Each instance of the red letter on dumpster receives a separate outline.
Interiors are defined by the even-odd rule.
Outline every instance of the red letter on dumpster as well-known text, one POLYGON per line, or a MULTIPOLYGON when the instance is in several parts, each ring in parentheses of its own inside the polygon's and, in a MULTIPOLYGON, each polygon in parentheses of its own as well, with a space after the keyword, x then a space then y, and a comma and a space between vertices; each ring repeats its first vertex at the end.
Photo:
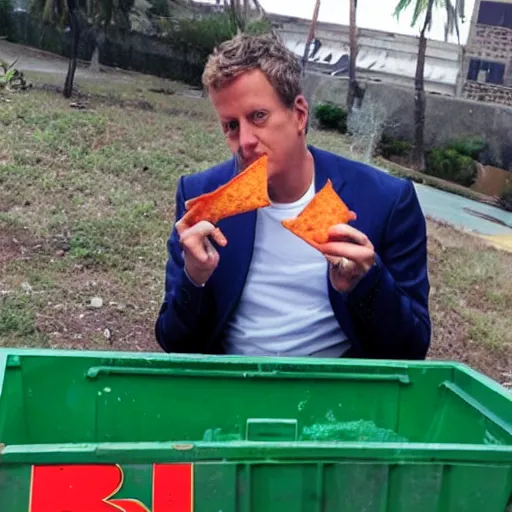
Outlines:
POLYGON ((116 465, 81 465, 55 466, 33 466, 29 512, 55 512, 59 511, 74 512, 113 512, 121 510, 128 512, 147 512, 147 508, 137 500, 108 500, 119 491, 123 482, 123 474, 121 468, 116 465))
POLYGON ((153 476, 153 512, 193 512, 193 464, 155 464, 153 476))

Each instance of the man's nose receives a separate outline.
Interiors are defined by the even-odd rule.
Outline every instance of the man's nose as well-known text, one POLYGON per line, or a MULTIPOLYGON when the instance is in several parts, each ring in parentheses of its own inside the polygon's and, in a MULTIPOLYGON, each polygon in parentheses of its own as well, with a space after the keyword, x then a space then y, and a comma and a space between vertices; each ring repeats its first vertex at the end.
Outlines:
POLYGON ((240 124, 239 131, 239 143, 241 147, 244 152, 248 149, 254 148, 257 145, 258 141, 252 126, 248 123, 245 122, 240 124))

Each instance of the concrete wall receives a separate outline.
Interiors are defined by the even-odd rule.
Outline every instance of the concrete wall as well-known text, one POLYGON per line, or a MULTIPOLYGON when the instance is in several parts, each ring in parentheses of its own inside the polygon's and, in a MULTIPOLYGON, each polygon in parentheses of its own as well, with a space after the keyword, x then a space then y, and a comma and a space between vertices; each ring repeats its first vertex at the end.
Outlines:
MULTIPOLYGON (((466 136, 481 136, 489 143, 492 157, 496 164, 506 169, 512 168, 512 108, 456 98, 428 94, 427 100, 425 140, 427 149, 435 147, 453 139, 466 136)), ((373 101, 385 105, 388 110, 391 128, 387 130, 393 136, 414 142, 414 90, 398 87, 383 83, 367 82, 364 86, 366 90, 364 101, 373 101)), ((328 101, 345 106, 348 82, 344 79, 330 77, 325 75, 308 73, 304 80, 304 90, 311 104, 328 101)))

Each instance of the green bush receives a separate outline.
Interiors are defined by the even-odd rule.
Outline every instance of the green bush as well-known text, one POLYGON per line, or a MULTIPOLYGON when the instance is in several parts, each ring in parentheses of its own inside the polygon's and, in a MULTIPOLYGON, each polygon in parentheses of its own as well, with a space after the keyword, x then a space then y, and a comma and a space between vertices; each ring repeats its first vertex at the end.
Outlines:
POLYGON ((427 153, 426 164, 426 174, 434 176, 469 187, 475 182, 477 175, 477 166, 475 161, 469 156, 460 153, 453 149, 435 149, 427 153))
MULTIPOLYGON (((183 17, 160 20, 159 25, 162 37, 168 42, 170 46, 181 51, 186 55, 195 55, 202 61, 206 62, 207 58, 214 48, 223 42, 232 38, 237 34, 237 28, 230 15, 224 12, 212 14, 206 17, 183 17)), ((263 20, 248 22, 245 32, 253 34, 263 34, 270 33, 271 29, 271 25, 263 20)))
POLYGON ((402 140, 395 139, 387 134, 383 134, 379 144, 378 151, 384 158, 388 159, 392 156, 404 156, 408 155, 411 151, 412 147, 410 143, 406 141, 402 140))
POLYGON ((325 103, 323 104, 317 104, 315 108, 315 115, 321 129, 332 130, 336 130, 342 133, 347 133, 347 112, 342 108, 336 105, 329 103, 325 103))
POLYGON ((478 173, 476 161, 486 161, 489 149, 489 145, 482 137, 476 136, 472 136, 455 139, 446 143, 439 148, 432 150, 426 154, 426 164, 427 168, 426 173, 431 175, 469 187, 474 184, 478 173))
POLYGON ((470 157, 474 160, 481 160, 481 156, 485 154, 488 151, 489 147, 488 143, 482 138, 478 136, 471 136, 473 137, 468 137, 456 139, 445 144, 444 148, 448 150, 453 150, 462 155, 470 157))

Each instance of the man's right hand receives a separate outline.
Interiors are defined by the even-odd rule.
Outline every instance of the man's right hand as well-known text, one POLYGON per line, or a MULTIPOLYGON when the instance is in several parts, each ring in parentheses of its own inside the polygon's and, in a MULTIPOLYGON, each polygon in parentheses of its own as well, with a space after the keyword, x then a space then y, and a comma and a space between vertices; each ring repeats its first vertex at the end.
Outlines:
POLYGON ((220 230, 208 221, 201 221, 190 227, 183 218, 176 223, 176 227, 183 250, 185 265, 185 269, 189 277, 197 286, 201 286, 207 282, 215 270, 219 262, 219 254, 210 240, 210 236, 219 245, 223 247, 227 245, 227 240, 220 230))

